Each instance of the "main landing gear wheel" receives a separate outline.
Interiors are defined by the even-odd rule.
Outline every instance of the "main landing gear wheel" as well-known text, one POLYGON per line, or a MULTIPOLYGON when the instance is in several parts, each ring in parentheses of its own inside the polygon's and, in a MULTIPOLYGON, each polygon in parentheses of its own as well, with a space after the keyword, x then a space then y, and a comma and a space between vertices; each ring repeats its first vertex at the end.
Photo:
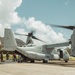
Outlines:
POLYGON ((48 63, 48 61, 43 59, 43 63, 48 63))
POLYGON ((34 63, 35 61, 34 60, 30 60, 30 63, 34 63))
POLYGON ((20 63, 24 62, 21 60, 16 61, 19 63, 20 63))

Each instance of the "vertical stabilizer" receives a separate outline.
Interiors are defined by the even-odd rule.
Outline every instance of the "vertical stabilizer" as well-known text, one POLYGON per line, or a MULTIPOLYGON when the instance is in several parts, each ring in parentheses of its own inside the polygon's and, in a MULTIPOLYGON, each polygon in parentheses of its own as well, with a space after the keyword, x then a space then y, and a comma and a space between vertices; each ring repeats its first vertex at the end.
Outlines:
POLYGON ((17 44, 15 39, 14 36, 12 29, 6 28, 5 27, 4 36, 4 50, 13 51, 17 48, 17 44))

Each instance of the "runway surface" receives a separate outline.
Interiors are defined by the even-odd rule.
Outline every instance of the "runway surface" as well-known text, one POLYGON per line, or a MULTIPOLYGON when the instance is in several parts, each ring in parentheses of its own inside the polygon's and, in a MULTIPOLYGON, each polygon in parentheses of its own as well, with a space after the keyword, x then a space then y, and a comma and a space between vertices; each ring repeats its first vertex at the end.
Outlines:
POLYGON ((67 63, 66 63, 63 61, 48 61, 50 62, 45 64, 43 63, 41 62, 43 61, 37 61, 34 63, 21 63, 13 62, 10 60, 8 61, 6 61, 2 63, 0 63, 0 75, 75 75, 75 61, 70 61, 67 63))

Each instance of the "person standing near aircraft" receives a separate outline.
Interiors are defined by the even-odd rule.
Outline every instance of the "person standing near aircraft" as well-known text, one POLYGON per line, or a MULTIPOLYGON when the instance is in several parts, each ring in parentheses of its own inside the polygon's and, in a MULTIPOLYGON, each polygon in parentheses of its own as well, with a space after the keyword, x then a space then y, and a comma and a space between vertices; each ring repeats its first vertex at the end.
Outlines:
POLYGON ((0 63, 1 61, 1 53, 0 55, 0 63))
POLYGON ((1 62, 3 62, 3 52, 1 52, 1 62))
POLYGON ((6 60, 9 60, 9 52, 7 52, 6 55, 6 60))
POLYGON ((16 61, 17 60, 16 55, 17 54, 13 53, 13 60, 16 61))

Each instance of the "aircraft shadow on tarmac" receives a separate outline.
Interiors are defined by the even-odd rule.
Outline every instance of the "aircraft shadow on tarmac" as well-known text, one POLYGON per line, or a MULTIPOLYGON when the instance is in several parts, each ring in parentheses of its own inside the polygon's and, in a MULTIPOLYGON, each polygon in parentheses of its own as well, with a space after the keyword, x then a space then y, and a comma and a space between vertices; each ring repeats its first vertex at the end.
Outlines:
MULTIPOLYGON (((41 61, 35 61, 35 63, 31 63, 32 64, 33 64, 46 65, 53 65, 57 66, 70 67, 75 67, 75 61, 70 61, 67 63, 66 63, 63 61, 52 60, 52 61, 47 62, 49 63, 44 63, 41 61)), ((3 62, 0 62, 0 64, 4 64, 15 63, 13 64, 18 63, 13 61, 14 60, 7 60, 3 62)), ((31 62, 21 62, 24 63, 28 64, 31 62)), ((20 64, 20 63, 19 62, 19 64, 20 64)))
POLYGON ((63 61, 59 61, 55 60, 57 61, 53 60, 55 61, 50 61, 47 63, 38 62, 34 63, 37 64, 48 65, 53 65, 57 66, 70 67, 75 67, 75 61, 70 61, 67 63, 66 63, 63 61))

